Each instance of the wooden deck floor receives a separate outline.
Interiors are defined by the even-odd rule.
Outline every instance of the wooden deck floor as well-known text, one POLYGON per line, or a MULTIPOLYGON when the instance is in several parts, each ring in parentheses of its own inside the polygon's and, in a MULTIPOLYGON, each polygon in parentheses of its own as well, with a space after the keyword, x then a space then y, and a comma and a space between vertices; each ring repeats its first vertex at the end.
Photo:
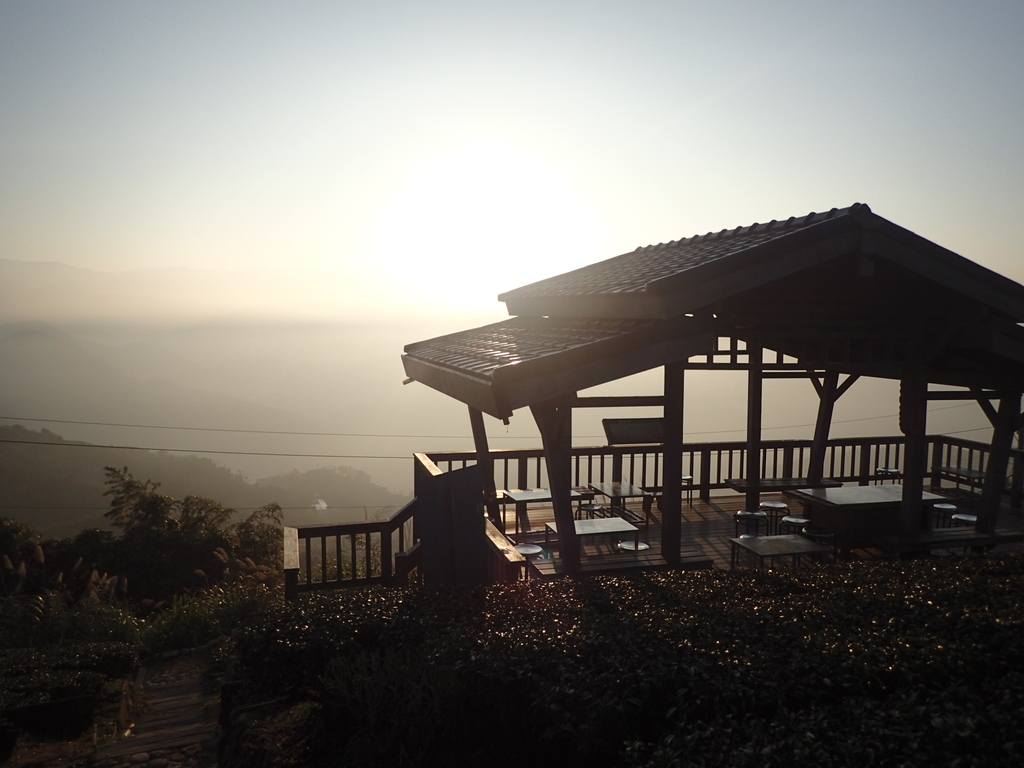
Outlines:
MULTIPOLYGON (((695 497, 691 508, 684 498, 681 536, 683 555, 682 569, 704 568, 729 569, 731 560, 731 546, 729 541, 735 534, 733 515, 744 507, 743 495, 714 496, 708 504, 695 497)), ((619 551, 617 544, 624 538, 621 534, 581 538, 583 572, 612 574, 635 570, 668 570, 669 566, 662 556, 660 520, 656 509, 649 525, 640 524, 640 540, 649 543, 650 549, 640 553, 619 551)), ((510 505, 507 511, 506 531, 519 543, 536 543, 544 547, 544 554, 530 557, 534 577, 551 578, 564 574, 564 567, 559 559, 556 542, 545 545, 544 524, 554 519, 551 506, 531 505, 529 509, 530 533, 514 535, 514 508, 510 505)), ((1024 515, 1004 506, 999 513, 998 526, 1024 533, 1024 515)), ((851 556, 861 559, 877 559, 883 557, 883 552, 873 549, 856 549, 851 556)), ((971 499, 942 490, 963 512, 971 509, 971 499)), ((1024 550, 1024 543, 1002 544, 997 550, 1024 550)), ((780 494, 762 494, 762 501, 789 501, 780 494)))

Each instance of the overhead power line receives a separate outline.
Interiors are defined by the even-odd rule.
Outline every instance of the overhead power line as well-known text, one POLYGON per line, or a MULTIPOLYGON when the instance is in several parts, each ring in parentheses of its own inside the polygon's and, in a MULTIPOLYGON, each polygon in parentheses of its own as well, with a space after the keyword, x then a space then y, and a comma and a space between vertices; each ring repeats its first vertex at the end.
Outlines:
POLYGON ((121 445, 102 445, 81 443, 30 441, 7 439, 0 439, 0 443, 35 445, 61 447, 126 450, 160 452, 200 454, 242 455, 251 456, 288 457, 338 459, 372 459, 409 460, 411 456, 340 455, 336 454, 305 454, 239 451, 174 448, 159 448, 121 445))
MULTIPOLYGON (((0 420, 124 428, 151 429, 182 431, 299 436, 377 438, 420 439, 471 439, 470 435, 432 435, 322 432, 217 428, 143 424, 69 420, 0 415, 0 420)), ((833 424, 853 423, 874 420, 897 418, 897 413, 884 415, 835 420, 833 424)), ((692 431, 686 434, 693 435, 708 435, 746 432, 745 428, 720 430, 692 431)), ((761 431, 814 427, 815 423, 763 426, 761 431)), ((489 435, 487 439, 536 439, 536 436, 489 435)), ((973 402, 932 408, 929 412, 934 412, 971 406, 973 402)), ((606 435, 575 435, 579 438, 603 439, 606 435)))
MULTIPOLYGON (((7 510, 37 510, 60 511, 109 511, 111 507, 78 506, 16 505, 2 504, 0 509, 7 510)), ((333 506, 318 510, 322 512, 341 510, 364 510, 397 509, 402 505, 393 504, 391 505, 367 505, 333 506)), ((315 508, 312 505, 297 507, 281 507, 281 511, 308 511, 315 508)), ((263 509, 263 507, 230 507, 231 511, 242 512, 248 512, 263 509)))
POLYGON ((7 416, 0 416, 1 420, 111 427, 153 429, 185 431, 229 433, 336 437, 405 438, 440 439, 466 439, 470 435, 412 435, 390 434, 356 433, 316 432, 270 430, 238 429, 160 425, 134 424, 130 423, 116 423, 7 416))

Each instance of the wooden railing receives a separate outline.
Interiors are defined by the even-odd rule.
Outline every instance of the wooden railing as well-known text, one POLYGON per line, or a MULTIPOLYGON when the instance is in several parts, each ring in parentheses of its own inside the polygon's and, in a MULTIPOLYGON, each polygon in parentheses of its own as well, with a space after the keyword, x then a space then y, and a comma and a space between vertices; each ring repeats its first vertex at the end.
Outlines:
MULTIPOLYGON (((417 496, 388 520, 378 522, 287 527, 283 528, 285 589, 286 600, 293 600, 300 592, 376 584, 395 585, 405 584, 420 565, 420 541, 415 522, 420 503, 417 496)), ((527 560, 514 549, 511 542, 487 520, 486 566, 488 581, 492 583, 516 580, 527 560)), ((417 453, 414 457, 416 485, 444 473, 426 455, 417 453)))
POLYGON ((416 500, 414 498, 387 521, 288 527, 284 528, 284 566, 286 599, 292 599, 302 591, 375 584, 394 584, 396 574, 409 570, 401 557, 416 544, 415 529, 416 500))
MULTIPOLYGON (((943 479, 952 481, 957 488, 964 486, 971 490, 976 490, 981 486, 980 478, 987 466, 990 446, 983 443, 946 436, 935 436, 931 438, 931 475, 933 484, 938 485, 943 479), (960 468, 961 472, 944 471, 944 468, 960 468)), ((1009 496, 1009 504, 1013 509, 1020 510, 1024 504, 1024 451, 1017 449, 1011 450, 1004 494, 1009 496)))
MULTIPOLYGON (((584 486, 591 482, 626 479, 636 485, 647 488, 660 487, 663 469, 661 452, 658 446, 599 446, 573 448, 573 485, 584 486)), ((903 459, 904 437, 838 438, 829 442, 825 460, 825 475, 846 482, 868 483, 878 478, 877 467, 900 467, 903 459)), ((683 474, 692 476, 694 489, 706 502, 713 491, 727 489, 726 480, 745 477, 746 457, 746 442, 691 443, 683 445, 683 474)), ((549 487, 543 453, 540 449, 509 449, 490 452, 495 466, 495 485, 499 488, 549 487)), ((762 441, 761 472, 763 478, 799 477, 807 475, 811 454, 811 440, 762 441)), ((428 453, 429 458, 445 472, 474 464, 476 460, 475 452, 428 453)))
MULTIPOLYGON (((419 538, 414 530, 418 502, 415 498, 387 521, 284 528, 286 594, 293 598, 298 592, 358 585, 403 583, 417 562, 419 538)), ((660 488, 663 469, 661 451, 655 446, 597 446, 572 449, 572 478, 574 486, 585 486, 592 482, 624 479, 644 488, 660 488)), ((868 484, 883 478, 876 470, 883 467, 903 469, 905 438, 901 437, 838 438, 828 441, 823 475, 847 483, 868 484)), ((746 443, 730 442, 685 444, 683 448, 683 473, 692 476, 692 490, 708 502, 713 492, 727 490, 726 480, 745 477, 746 443)), ((542 449, 492 450, 496 488, 549 487, 542 449)), ((983 471, 991 448, 983 443, 938 435, 929 437, 929 478, 934 486, 951 478, 939 470, 941 466, 983 471)), ((761 478, 806 477, 811 455, 811 440, 763 440, 761 456, 761 478)), ((415 454, 414 471, 417 485, 432 478, 476 463, 475 451, 415 454)), ((499 531, 488 532, 488 570, 495 581, 508 579, 520 566, 518 554, 504 545, 499 531)), ((1024 450, 1012 450, 1006 492, 1013 507, 1020 510, 1024 496, 1024 450)))
MULTIPOLYGON (((625 479, 642 488, 660 488, 663 469, 661 452, 658 446, 601 446, 573 448, 572 453, 572 485, 582 487, 594 482, 625 479)), ((903 468, 905 439, 901 436, 832 439, 827 443, 823 475, 840 481, 864 485, 884 479, 878 468, 903 468)), ((692 490, 706 503, 715 491, 728 491, 727 480, 744 477, 746 473, 746 442, 691 443, 683 445, 683 474, 692 476, 692 490)), ((543 451, 539 449, 492 450, 496 488, 522 488, 549 487, 543 451)), ((928 479, 936 486, 951 478, 939 472, 939 467, 950 466, 984 470, 990 449, 988 444, 939 435, 929 436, 928 479)), ((810 469, 811 440, 768 440, 761 443, 761 478, 805 477, 810 469)), ((1024 499, 1024 451, 1014 449, 1011 453, 1007 487, 1011 505, 1019 510, 1024 499)), ((445 472, 476 463, 476 453, 468 452, 428 453, 429 458, 445 472)))

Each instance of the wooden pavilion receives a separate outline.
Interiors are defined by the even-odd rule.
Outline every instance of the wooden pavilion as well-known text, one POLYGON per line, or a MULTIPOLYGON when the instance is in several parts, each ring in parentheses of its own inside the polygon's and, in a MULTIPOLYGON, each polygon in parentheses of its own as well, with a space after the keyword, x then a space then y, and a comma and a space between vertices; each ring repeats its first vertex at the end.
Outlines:
POLYGON ((501 294, 511 319, 406 346, 403 362, 408 376, 468 405, 479 471, 464 499, 495 509, 496 491, 482 414, 507 421, 517 409, 530 408, 541 434, 562 558, 569 571, 580 569, 580 547, 574 532, 570 469, 572 411, 577 407, 662 406, 664 415, 661 551, 670 565, 680 552, 684 379, 687 368, 746 370, 748 379, 745 490, 747 507, 756 509, 763 488, 760 457, 762 381, 769 377, 803 377, 811 379, 820 399, 805 486, 821 484, 834 404, 861 375, 900 381, 899 422, 905 443, 899 537, 909 542, 922 535, 921 497, 927 472, 926 422, 928 400, 975 399, 992 423, 993 434, 978 507, 977 530, 993 534, 1015 432, 1022 427, 1021 405, 1024 371, 1024 287, 873 213, 866 204, 846 208, 741 227, 646 247, 501 294), (664 368, 664 394, 644 397, 578 397, 579 391, 659 366, 664 368), (954 388, 933 391, 931 384, 954 388))

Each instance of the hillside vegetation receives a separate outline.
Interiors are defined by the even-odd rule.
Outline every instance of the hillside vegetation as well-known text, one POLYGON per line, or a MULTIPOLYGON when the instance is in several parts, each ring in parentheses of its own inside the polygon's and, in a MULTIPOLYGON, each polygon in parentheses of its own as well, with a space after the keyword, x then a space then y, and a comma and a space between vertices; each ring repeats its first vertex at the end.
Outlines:
POLYGON ((274 503, 281 507, 285 524, 294 524, 364 520, 367 515, 388 514, 409 500, 372 483, 366 473, 347 467, 331 467, 284 474, 250 483, 246 477, 198 456, 100 447, 68 440, 48 430, 35 431, 17 425, 0 427, 0 515, 16 518, 47 539, 73 536, 85 528, 109 528, 109 521, 104 516, 110 501, 104 498, 104 466, 129 467, 136 478, 159 481, 163 493, 176 498, 192 495, 215 499, 228 508, 246 512, 274 503), (329 508, 321 513, 313 509, 314 498, 324 498, 329 508))
POLYGON ((0 730, 14 726, 36 739, 72 738, 86 752, 92 723, 111 733, 103 708, 142 654, 213 643, 224 690, 222 768, 310 766, 522 766, 789 768, 794 765, 1015 768, 1024 762, 1019 720, 1024 707, 1024 658, 1017 652, 1024 622, 1024 557, 1018 553, 840 564, 767 572, 698 572, 521 582, 475 589, 367 588, 308 595, 289 605, 281 601, 279 511, 272 504, 238 521, 217 501, 196 495, 172 498, 153 482, 112 466, 104 474, 112 531, 83 531, 70 540, 40 542, 18 522, 0 517, 0 730), (72 732, 35 733, 26 713, 70 694, 95 696, 98 708, 72 732))

